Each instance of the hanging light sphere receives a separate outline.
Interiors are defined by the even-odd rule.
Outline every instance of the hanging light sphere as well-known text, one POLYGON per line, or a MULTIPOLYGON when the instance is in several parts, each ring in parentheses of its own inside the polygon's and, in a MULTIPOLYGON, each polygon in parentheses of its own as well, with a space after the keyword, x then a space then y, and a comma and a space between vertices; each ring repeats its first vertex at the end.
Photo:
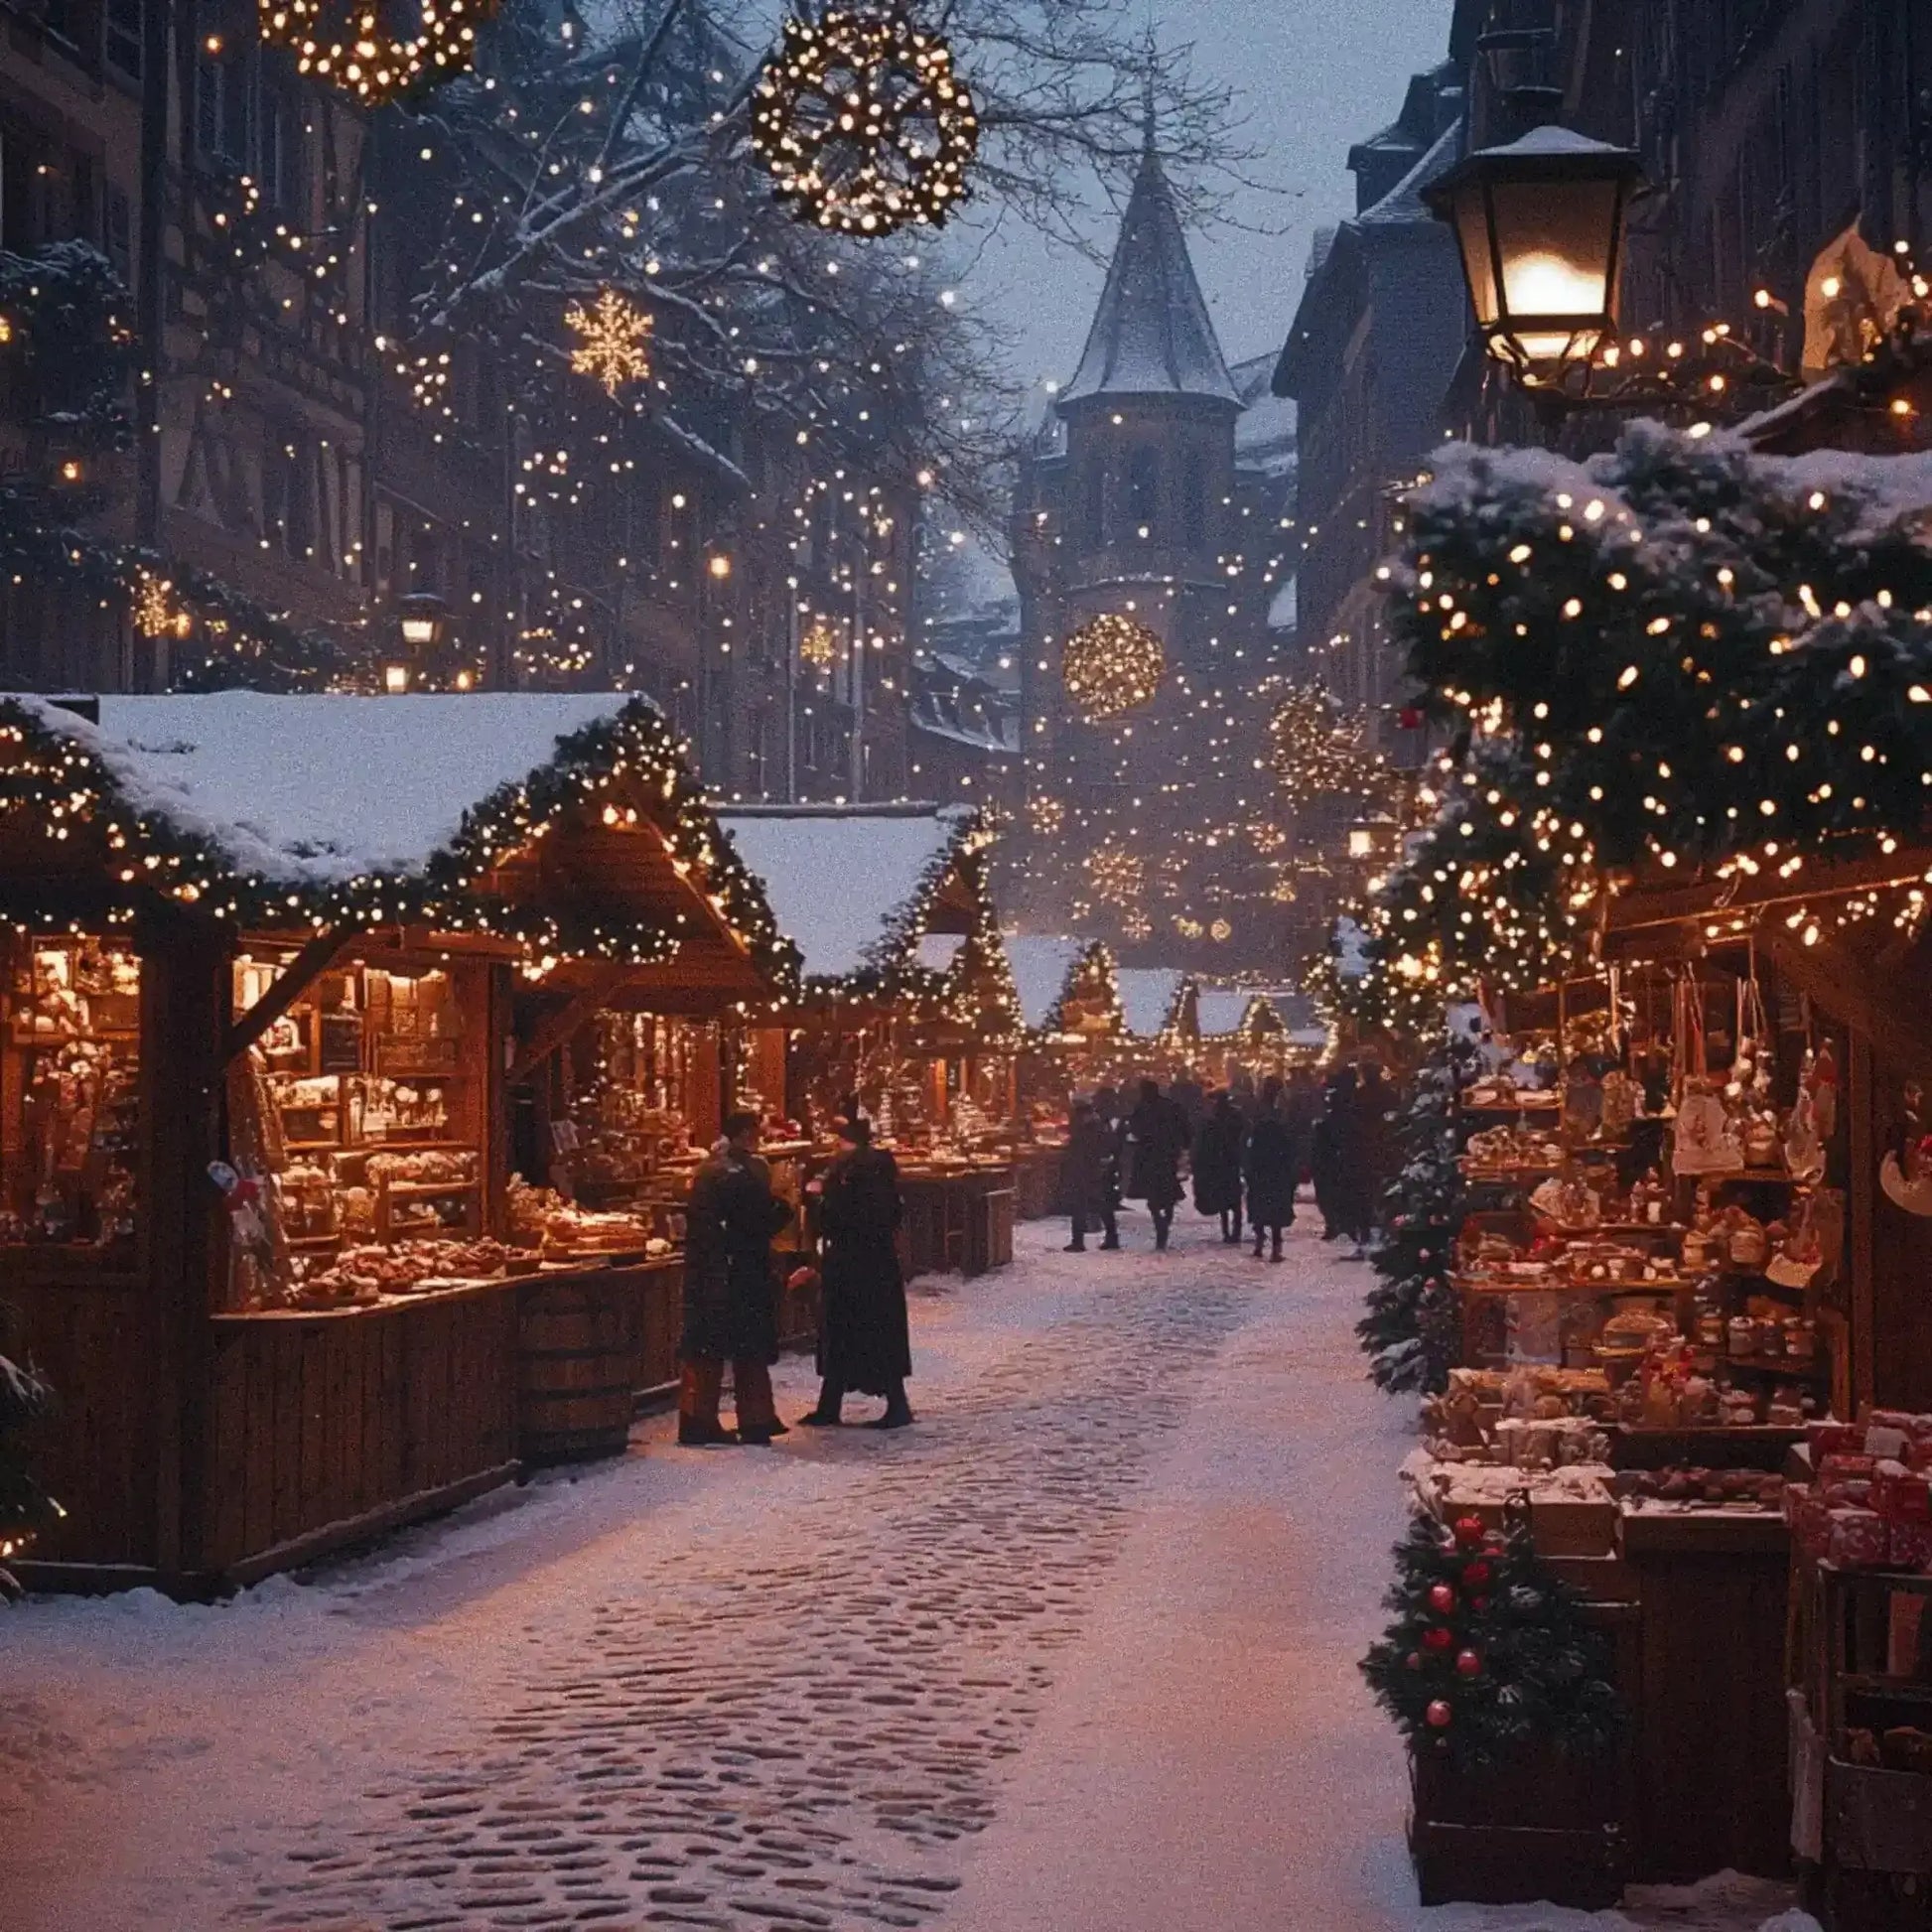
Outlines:
POLYGON ((300 73, 326 81, 364 105, 376 106, 468 71, 474 62, 477 25, 497 13, 502 0, 423 0, 414 8, 399 9, 399 26, 415 28, 413 36, 384 25, 390 9, 371 0, 257 0, 262 42, 291 49, 300 73))
POLYGON ((1062 653, 1062 683, 1083 719, 1092 724, 1117 717, 1151 701, 1160 692, 1166 669, 1164 645, 1158 633, 1124 616, 1106 612, 1086 621, 1067 638, 1062 653))
POLYGON ((1628 201, 1645 179, 1635 151, 1591 139, 1560 126, 1543 126, 1507 144, 1476 151, 1423 192, 1431 211, 1454 229, 1477 323, 1492 354, 1514 367, 1527 385, 1548 385, 1573 366, 1586 365, 1615 333, 1617 285, 1628 201))
POLYGON ((830 11, 819 20, 787 19, 780 46, 755 83, 752 143, 773 179, 776 198, 790 205, 798 219, 844 235, 877 238, 913 223, 940 226, 967 193, 967 172, 977 152, 980 123, 971 94, 953 71, 951 50, 941 36, 916 29, 897 8, 888 12, 830 11))

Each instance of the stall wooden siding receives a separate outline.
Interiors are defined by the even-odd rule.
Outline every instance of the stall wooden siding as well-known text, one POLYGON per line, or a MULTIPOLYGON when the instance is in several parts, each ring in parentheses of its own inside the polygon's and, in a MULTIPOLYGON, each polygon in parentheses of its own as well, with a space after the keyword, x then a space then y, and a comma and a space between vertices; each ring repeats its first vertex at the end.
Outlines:
POLYGON ((207 1569, 220 1573, 315 1533, 441 1494, 509 1466, 515 1454, 515 1295, 501 1286, 445 1300, 345 1314, 236 1316, 214 1321, 207 1569))
POLYGON ((32 1555, 37 1562, 149 1567, 157 1562, 157 1462, 153 1451, 159 1388, 143 1333, 148 1298, 144 1283, 60 1282, 23 1285, 0 1279, 0 1298, 20 1318, 19 1344, 26 1358, 44 1373, 59 1398, 54 1412, 31 1427, 25 1439, 35 1476, 69 1513, 36 1540, 32 1555))
POLYGON ((1896 1205, 1877 1182, 1878 1164, 1894 1139, 1908 1073, 1899 1065, 1872 1051, 1867 1080, 1853 1084, 1854 1130, 1861 1125, 1852 1202, 1854 1266, 1863 1263, 1869 1269, 1871 1376, 1863 1391, 1877 1406, 1918 1411, 1932 1409, 1932 1323, 1925 1319, 1928 1291, 1932 1291, 1932 1220, 1911 1214, 1896 1205))

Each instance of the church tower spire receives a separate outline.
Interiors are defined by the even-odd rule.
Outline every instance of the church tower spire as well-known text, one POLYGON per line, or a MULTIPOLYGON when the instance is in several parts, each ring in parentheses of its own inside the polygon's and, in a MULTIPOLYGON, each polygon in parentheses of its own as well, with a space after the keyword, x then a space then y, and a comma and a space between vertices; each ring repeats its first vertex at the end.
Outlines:
POLYGON ((1159 155, 1152 64, 1144 85, 1144 143, 1142 157, 1103 290, 1078 368, 1057 401, 1061 414, 1087 398, 1186 394, 1223 403, 1238 411, 1243 402, 1231 376, 1196 278, 1173 196, 1159 155))

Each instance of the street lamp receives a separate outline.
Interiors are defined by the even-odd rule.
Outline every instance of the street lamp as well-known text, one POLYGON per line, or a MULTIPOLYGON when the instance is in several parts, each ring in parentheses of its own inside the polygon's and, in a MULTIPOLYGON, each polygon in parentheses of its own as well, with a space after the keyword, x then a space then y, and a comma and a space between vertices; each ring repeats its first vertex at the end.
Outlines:
POLYGON ((447 611, 444 600, 435 592, 414 592, 398 600, 399 628, 404 643, 412 652, 421 653, 433 650, 441 642, 447 611))
POLYGON ((1567 370, 1587 366, 1616 331, 1617 284, 1628 201, 1645 180, 1636 152, 1552 125, 1535 128, 1514 141, 1473 152, 1424 192, 1432 212, 1455 230, 1472 306, 1491 354, 1515 369, 1526 387, 1560 383, 1567 370))
POLYGON ((411 673, 409 664, 405 661, 394 660, 385 662, 383 668, 384 694, 393 695, 406 694, 409 688, 411 673))

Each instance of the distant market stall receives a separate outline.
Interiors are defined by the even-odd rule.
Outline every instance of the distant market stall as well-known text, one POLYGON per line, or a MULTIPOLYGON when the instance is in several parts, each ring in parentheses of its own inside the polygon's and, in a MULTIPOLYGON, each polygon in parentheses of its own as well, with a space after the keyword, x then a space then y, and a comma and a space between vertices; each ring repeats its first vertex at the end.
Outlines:
POLYGON ((544 1021, 518 1034, 519 985, 590 1011, 620 996, 672 1011, 693 999, 757 1009, 788 990, 794 963, 758 886, 720 834, 652 706, 619 696, 285 697, 226 695, 0 703, 0 902, 12 923, 0 1091, 0 1289, 65 1397, 38 1449, 69 1513, 27 1567, 39 1581, 153 1582, 187 1592, 248 1580, 485 1489, 520 1465, 519 1428, 540 1413, 566 1438, 577 1399, 567 1365, 621 1355, 626 1335, 587 1335, 597 1311, 569 1300, 613 1261, 670 1254, 677 1229, 612 1225, 519 1187, 509 1169, 511 1083, 544 1047, 544 1021))
POLYGON ((751 1035, 751 1062, 768 1101, 779 1097, 817 1166, 835 1153, 834 1126, 850 1095, 868 1112, 878 1140, 897 1153, 905 1196, 907 1258, 912 1271, 980 1273, 1011 1261, 1017 1122, 1017 1065, 1023 1035, 1020 1002, 1002 943, 984 858, 989 841, 981 815, 968 808, 906 805, 730 807, 720 818, 742 859, 762 882, 779 922, 799 946, 804 980, 797 1003, 751 1035))

